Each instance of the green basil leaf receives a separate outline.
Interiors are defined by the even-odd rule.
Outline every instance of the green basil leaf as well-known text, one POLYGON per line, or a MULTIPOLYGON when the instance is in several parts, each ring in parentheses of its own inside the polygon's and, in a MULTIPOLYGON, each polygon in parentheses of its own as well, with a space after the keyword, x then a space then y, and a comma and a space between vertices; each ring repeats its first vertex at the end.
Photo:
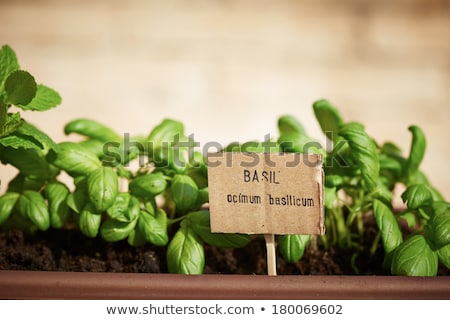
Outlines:
POLYGON ((192 228, 187 225, 182 223, 180 229, 176 232, 167 249, 167 258, 168 270, 170 273, 185 274, 202 274, 204 269, 205 259, 204 248, 198 236, 192 228))
POLYGON ((6 45, 3 45, 0 50, 0 92, 2 92, 4 87, 4 84, 9 75, 14 72, 20 69, 20 67, 15 53, 10 46, 6 45))
POLYGON ((240 248, 244 247, 250 243, 251 239, 249 235, 243 234, 232 234, 216 233, 212 233, 210 227, 210 215, 208 210, 200 210, 202 211, 192 212, 188 214, 187 218, 190 222, 190 226, 200 238, 208 244, 213 246, 227 248, 240 248))
POLYGON ((138 176, 132 181, 129 186, 130 192, 134 195, 138 197, 146 199, 151 198, 165 191, 167 184, 166 178, 164 176, 161 172, 156 172, 158 173, 154 173, 138 176))
POLYGON ((31 101, 31 102, 27 104, 20 107, 25 110, 40 111, 44 111, 55 107, 61 104, 62 100, 61 96, 54 90, 42 84, 38 84, 35 96, 31 101))
POLYGON ((446 214, 450 209, 450 203, 445 201, 434 201, 432 204, 433 215, 435 215, 446 214))
POLYGON ((306 248, 309 244, 311 239, 311 235, 303 235, 287 234, 285 235, 281 235, 277 237, 278 246, 280 253, 285 260, 290 263, 295 263, 299 261, 302 257, 306 248))
POLYGON ((394 157, 399 159, 402 158, 402 151, 400 147, 399 147, 395 144, 391 142, 384 142, 380 149, 381 154, 383 154, 390 157, 394 157))
POLYGON ((104 143, 109 142, 119 142, 122 140, 121 136, 117 133, 111 128, 106 126, 95 120, 91 119, 80 118, 72 121, 66 124, 64 128, 65 135, 66 134, 76 133, 99 141, 104 143))
POLYGON ((388 172, 398 181, 398 180, 401 176, 403 168, 403 163, 404 161, 399 158, 395 157, 392 157, 384 154, 380 154, 379 156, 380 166, 380 170, 385 173, 388 172))
POLYGON ((101 212, 106 210, 113 205, 116 199, 118 192, 118 177, 115 171, 110 167, 100 167, 89 174, 87 180, 87 185, 89 198, 94 205, 97 211, 101 212))
POLYGON ((363 187, 370 191, 376 188, 378 184, 379 174, 380 169, 377 148, 375 143, 364 130, 363 126, 357 123, 349 123, 340 127, 339 131, 339 135, 345 139, 346 139, 351 151, 351 156, 354 160, 357 166, 361 171, 361 177, 364 183, 363 187))
POLYGON ((394 250, 401 244, 403 240, 402 233, 400 229, 399 225, 391 209, 385 204, 381 201, 376 199, 373 202, 373 210, 375 219, 381 234, 384 249, 386 254, 390 254, 394 250))
POLYGON ((50 216, 51 226, 54 228, 62 228, 68 220, 69 216, 69 208, 66 201, 68 196, 70 192, 66 185, 60 182, 55 181, 47 184, 45 191, 45 197, 47 197, 50 216))
POLYGON ((283 134, 278 138, 277 142, 279 145, 282 152, 293 152, 311 154, 320 154, 325 155, 325 152, 322 147, 318 142, 314 141, 306 135, 295 132, 289 132, 283 134))
POLYGON ((406 169, 408 177, 412 175, 413 173, 417 171, 423 159, 425 153, 426 145, 426 141, 425 136, 422 130, 417 126, 411 126, 407 129, 412 133, 412 141, 410 149, 410 153, 407 160, 406 169))
POLYGON ((69 194, 66 201, 69 208, 70 208, 77 213, 80 214, 83 209, 89 201, 89 198, 87 192, 87 185, 83 184, 85 185, 79 185, 75 190, 75 191, 69 194))
POLYGON ((443 247, 442 247, 436 251, 438 255, 438 259, 446 268, 450 269, 450 244, 443 247))
POLYGON ((75 143, 71 142, 63 142, 57 145, 57 152, 52 150, 48 153, 47 158, 49 162, 73 176, 82 176, 87 175, 92 172, 101 167, 101 163, 99 159, 93 153, 79 145, 75 143))
POLYGON ((87 203, 81 212, 79 216, 78 222, 80 230, 84 235, 90 238, 95 238, 98 234, 102 218, 102 216, 97 210, 96 212, 95 206, 91 203, 87 203))
POLYGON ((110 218, 113 219, 124 222, 129 222, 137 219, 139 215, 140 209, 140 204, 138 199, 128 193, 119 193, 116 198, 112 206, 107 209, 107 213, 110 218))
POLYGON ((129 222, 125 222, 112 219, 108 219, 101 225, 100 230, 101 237, 105 240, 109 242, 116 242, 127 238, 136 225, 136 220, 129 222))
POLYGON ((88 196, 82 192, 80 192, 74 191, 67 196, 67 206, 71 209, 77 213, 81 213, 81 211, 86 204, 89 200, 88 196))
POLYGON ((433 215, 427 222, 426 226, 425 224, 424 234, 426 238, 435 250, 447 245, 450 244, 450 210, 446 210, 445 212, 438 214, 433 215))
POLYGON ((167 224, 164 223, 164 219, 160 216, 166 214, 162 209, 157 209, 156 213, 160 217, 157 218, 143 211, 140 212, 138 223, 137 227, 147 241, 155 245, 160 246, 165 246, 168 242, 167 224))
POLYGON ((39 230, 43 231, 47 230, 50 226, 50 217, 48 209, 45 200, 39 192, 28 190, 22 193, 18 199, 15 206, 19 212, 25 216, 36 225, 39 230))
POLYGON ((391 272, 395 275, 420 276, 434 276, 437 274, 438 266, 438 258, 437 253, 430 248, 425 238, 421 235, 414 235, 398 246, 394 253, 391 268, 391 272))
POLYGON ((157 221, 158 221, 159 225, 163 226, 167 231, 168 221, 167 215, 165 210, 161 208, 157 208, 155 211, 154 216, 157 221))
POLYGON ((138 229, 140 228, 135 227, 130 233, 127 239, 127 242, 130 246, 134 247, 138 247, 144 245, 147 241, 145 238, 144 234, 138 229))
POLYGON ((179 134, 180 136, 184 134, 184 126, 181 122, 171 119, 164 119, 161 123, 154 127, 154 128, 148 136, 147 140, 153 142, 155 145, 163 143, 165 141, 172 141, 175 135, 179 134))
POLYGON ((198 194, 198 187, 192 178, 186 175, 177 174, 173 177, 170 191, 174 202, 176 206, 177 210, 184 211, 189 209, 195 205, 198 194))
POLYGON ((9 74, 4 84, 4 88, 6 92, 7 98, 7 102, 11 104, 21 107, 30 103, 35 96, 37 89, 37 85, 32 75, 26 71, 21 70, 17 70, 9 74))
POLYGON ((280 135, 282 135, 293 132, 296 133, 303 135, 306 135, 306 132, 303 126, 298 120, 298 119, 291 115, 283 115, 278 118, 278 128, 280 135))
POLYGON ((104 143, 98 140, 93 139, 90 139, 86 140, 78 142, 79 145, 88 150, 92 153, 96 155, 99 159, 103 158, 104 154, 104 149, 103 151, 104 145, 104 143))
POLYGON ((427 186, 423 184, 415 184, 410 186, 402 193, 401 197, 403 201, 409 209, 416 209, 427 206, 431 205, 433 201, 433 197, 431 192, 427 186))
POLYGON ((337 109, 326 100, 319 100, 313 103, 313 109, 317 120, 319 123, 323 133, 332 141, 336 141, 340 127, 342 127, 344 123, 337 109))
POLYGON ((12 192, 8 192, 0 196, 0 225, 8 219, 11 214, 16 203, 21 194, 13 192, 12 192))
POLYGON ((172 119, 165 119, 153 129, 147 138, 147 141, 151 143, 152 147, 148 150, 150 157, 155 157, 159 160, 166 158, 163 153, 167 151, 171 143, 178 137, 179 138, 184 136, 184 126, 182 123, 172 119))

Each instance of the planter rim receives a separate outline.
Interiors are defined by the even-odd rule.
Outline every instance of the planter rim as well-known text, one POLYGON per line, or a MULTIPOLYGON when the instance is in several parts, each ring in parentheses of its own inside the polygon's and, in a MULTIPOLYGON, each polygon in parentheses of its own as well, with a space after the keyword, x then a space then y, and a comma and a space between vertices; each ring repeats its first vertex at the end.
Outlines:
POLYGON ((450 299, 450 276, 435 277, 373 276, 323 276, 319 275, 297 276, 233 275, 186 275, 131 273, 63 272, 38 271, 0 271, 0 299, 64 299, 149 300, 276 300, 326 299, 341 300, 354 299, 358 300, 371 299, 450 299))

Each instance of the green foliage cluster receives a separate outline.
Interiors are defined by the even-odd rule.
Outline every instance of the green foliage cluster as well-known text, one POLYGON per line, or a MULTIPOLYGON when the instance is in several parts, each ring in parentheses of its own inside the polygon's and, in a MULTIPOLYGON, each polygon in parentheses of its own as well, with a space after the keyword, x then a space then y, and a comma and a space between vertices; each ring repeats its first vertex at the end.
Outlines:
POLYGON ((450 205, 432 185, 420 169, 420 165, 424 157, 426 146, 426 140, 423 131, 417 126, 409 126, 412 137, 409 153, 406 157, 402 156, 401 149, 391 142, 379 144, 371 138, 360 123, 345 122, 335 107, 325 100, 314 102, 313 109, 322 130, 334 146, 325 153, 325 197, 327 236, 322 238, 325 247, 337 245, 354 251, 355 256, 367 248, 361 247, 364 229, 364 220, 367 215, 373 214, 378 228, 378 233, 370 250, 373 254, 381 240, 385 255, 384 266, 390 270, 393 275, 430 276, 437 274, 439 261, 448 268, 450 267, 450 205), (406 208, 395 211, 392 206, 395 186, 403 185, 405 189, 401 196, 406 208))
MULTIPOLYGON (((167 246, 167 263, 170 273, 199 274, 203 272, 205 260, 204 244, 220 247, 244 247, 253 239, 248 234, 211 234, 208 201, 207 166, 203 154, 192 150, 193 141, 185 135, 183 123, 172 119, 165 119, 151 130, 148 135, 126 139, 107 126, 91 119, 75 119, 64 126, 64 133, 82 136, 82 141, 56 143, 41 130, 22 119, 20 112, 10 112, 14 108, 25 110, 43 111, 61 104, 61 98, 53 89, 37 84, 29 73, 20 69, 14 51, 6 44, 0 51, 0 162, 16 167, 20 173, 8 183, 7 192, 0 196, 0 226, 5 230, 17 228, 29 232, 42 231, 74 225, 87 237, 101 237, 108 242, 127 241, 130 246, 139 246, 149 243, 158 246, 167 246), (68 188, 59 178, 62 171, 73 179, 73 188, 68 188), (138 168, 132 169, 136 161, 140 162, 138 168)), ((332 145, 328 150, 309 137, 300 122, 290 114, 278 118, 279 138, 275 141, 254 141, 226 146, 223 151, 320 153, 324 158, 325 184, 325 202, 327 234, 318 238, 307 235, 281 235, 277 237, 279 250, 285 260, 293 263, 301 259, 307 246, 314 244, 315 249, 337 246, 354 251, 356 256, 368 248, 361 247, 365 218, 372 213, 379 229, 371 249, 373 254, 381 241, 385 254, 385 265, 393 274, 410 275, 436 275, 439 261, 450 269, 450 206, 429 182, 419 168, 425 152, 425 136, 419 127, 411 125, 412 140, 409 156, 403 157, 400 149, 392 143, 377 144, 367 133, 362 124, 344 121, 335 107, 325 100, 314 102, 313 108, 321 128, 332 145), (394 211, 392 207, 393 189, 398 183, 407 187, 401 197, 406 205, 403 211, 394 211), (410 235, 404 240, 401 229, 402 223, 410 229, 410 235)))
POLYGON ((170 273, 202 274, 204 265, 204 243, 220 247, 243 247, 251 241, 249 235, 211 234, 209 226, 209 213, 204 206, 208 202, 207 167, 201 153, 194 154, 191 162, 177 161, 187 156, 188 146, 178 148, 178 144, 189 142, 182 123, 169 119, 164 120, 145 137, 138 137, 131 139, 136 143, 131 145, 112 129, 91 119, 77 119, 64 126, 65 134, 78 134, 85 138, 81 141, 56 143, 42 131, 22 119, 20 112, 12 113, 11 109, 15 107, 24 110, 43 111, 61 104, 61 98, 54 90, 42 85, 37 85, 32 75, 20 69, 14 51, 5 44, 0 52, 0 162, 16 167, 20 173, 9 182, 6 193, 0 196, 0 224, 3 230, 20 229, 28 232, 45 231, 51 228, 63 228, 74 223, 86 237, 100 237, 111 242, 125 240, 132 246, 138 246, 148 243, 158 246, 167 246, 167 259, 170 273), (73 178, 73 191, 59 179, 61 171, 73 178), (130 162, 145 157, 145 162, 135 170, 130 169, 130 162))

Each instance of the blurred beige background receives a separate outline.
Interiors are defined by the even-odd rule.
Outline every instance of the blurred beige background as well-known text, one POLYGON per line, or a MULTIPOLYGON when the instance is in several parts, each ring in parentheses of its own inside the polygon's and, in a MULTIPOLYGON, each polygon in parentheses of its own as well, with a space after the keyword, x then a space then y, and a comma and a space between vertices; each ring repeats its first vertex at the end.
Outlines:
MULTIPOLYGON (((364 123, 369 133, 378 141, 392 140, 408 152, 411 137, 407 129, 412 123, 421 126, 428 137, 428 148, 423 168, 435 185, 450 199, 450 148, 448 139, 450 112, 450 0, 368 0, 238 1, 174 0, 168 1, 120 0, 59 0, 0 0, 0 44, 9 44, 16 52, 22 67, 36 76, 37 80, 57 89, 63 97, 63 105, 43 114, 28 112, 23 117, 38 124, 57 141, 76 138, 63 136, 62 129, 66 122, 78 117, 89 117, 99 120, 121 132, 144 134, 164 118, 169 117, 184 121, 187 133, 193 133, 199 142, 217 141, 225 145, 229 142, 263 138, 266 133, 277 137, 276 120, 282 114, 289 113, 299 117, 314 138, 324 141, 310 107, 316 99, 326 98, 339 107, 344 118, 364 123)), ((0 176, 4 181, 0 193, 5 190, 6 180, 14 173, 2 166, 0 176)))

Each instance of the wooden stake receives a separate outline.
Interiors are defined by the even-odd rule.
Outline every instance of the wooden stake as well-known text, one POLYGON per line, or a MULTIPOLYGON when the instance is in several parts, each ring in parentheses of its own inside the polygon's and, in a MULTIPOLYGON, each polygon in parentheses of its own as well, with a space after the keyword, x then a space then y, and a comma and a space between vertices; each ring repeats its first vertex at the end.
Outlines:
POLYGON ((276 259, 275 242, 275 238, 274 234, 265 234, 264 236, 266 244, 267 254, 267 265, 268 275, 271 276, 275 276, 277 275, 276 270, 276 259))

